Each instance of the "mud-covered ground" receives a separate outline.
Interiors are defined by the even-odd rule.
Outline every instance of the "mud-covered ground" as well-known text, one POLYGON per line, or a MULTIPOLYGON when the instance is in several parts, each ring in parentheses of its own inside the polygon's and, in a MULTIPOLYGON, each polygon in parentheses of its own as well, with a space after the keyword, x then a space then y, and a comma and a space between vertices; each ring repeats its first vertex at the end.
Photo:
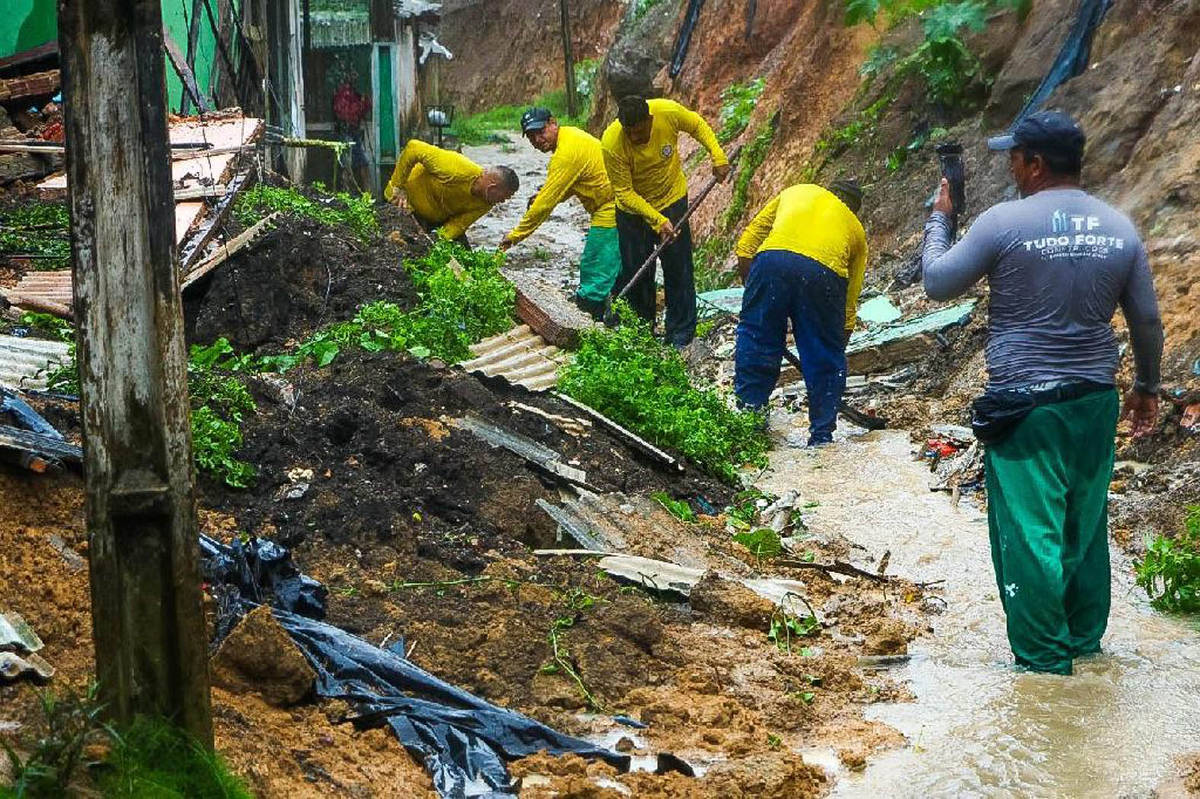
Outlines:
MULTIPOLYGON (((855 769, 875 750, 900 742, 893 732, 860 716, 863 705, 905 695, 884 673, 860 670, 858 656, 901 653, 923 626, 919 588, 761 563, 730 539, 721 516, 681 523, 648 495, 659 490, 700 510, 731 504, 735 489, 687 466, 682 473, 660 466, 557 400, 395 353, 344 352, 329 368, 300 367, 282 376, 251 379, 260 410, 246 422, 242 456, 259 469, 254 487, 238 492, 201 477, 198 490, 201 530, 224 540, 243 533, 272 537, 293 547, 296 565, 330 587, 329 620, 378 644, 403 639, 414 662, 453 683, 562 729, 637 754, 676 753, 702 775, 612 774, 574 759, 531 758, 513 768, 530 797, 581 791, 598 796, 810 796, 829 789, 824 772, 805 763, 797 750, 819 740, 855 769), (506 450, 493 448, 456 424, 470 414, 554 449, 565 463, 584 471, 592 494, 630 553, 716 570, 687 598, 624 584, 598 570, 592 556, 534 554, 535 548, 571 548, 536 500, 560 504, 578 493, 506 450), (799 581, 825 627, 782 650, 766 637, 777 608, 736 581, 766 573, 799 581), (559 627, 558 648, 579 679, 552 665, 551 629, 559 627), (611 720, 616 713, 640 719, 648 728, 634 731, 611 720)), ((378 298, 409 304, 413 293, 396 262, 420 243, 404 233, 366 245, 305 223, 285 221, 268 239, 230 261, 188 305, 190 340, 202 344, 224 335, 244 350, 274 351, 378 298)), ((261 796, 424 795, 432 786, 421 767, 382 729, 359 733, 339 721, 347 709, 327 703, 271 704, 267 696, 224 685, 213 692, 218 748, 261 796)), ((0 518, 0 605, 23 615, 46 641, 45 657, 59 669, 52 687, 85 686, 92 672, 82 485, 78 475, 38 477, 0 471, 0 494, 14 511, 0 518)), ((37 725, 36 698, 29 684, 0 687, 6 735, 14 740, 37 725)), ((850 554, 843 540, 806 541, 802 556, 826 563, 850 554)), ((69 436, 79 434, 71 405, 40 405, 69 436)))

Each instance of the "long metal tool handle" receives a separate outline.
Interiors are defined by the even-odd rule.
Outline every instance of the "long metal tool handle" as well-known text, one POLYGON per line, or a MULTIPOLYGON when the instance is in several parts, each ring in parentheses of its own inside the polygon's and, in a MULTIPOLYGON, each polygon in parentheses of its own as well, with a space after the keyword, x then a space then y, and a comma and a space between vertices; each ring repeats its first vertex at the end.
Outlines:
MULTIPOLYGON (((660 241, 651 254, 628 282, 614 298, 616 300, 622 299, 643 277, 649 268, 652 267, 661 252, 675 240, 673 239, 660 241)), ((672 224, 679 228, 684 224, 712 190, 720 181, 714 176, 709 180, 696 197, 689 205, 682 216, 678 221, 672 220, 672 224)))

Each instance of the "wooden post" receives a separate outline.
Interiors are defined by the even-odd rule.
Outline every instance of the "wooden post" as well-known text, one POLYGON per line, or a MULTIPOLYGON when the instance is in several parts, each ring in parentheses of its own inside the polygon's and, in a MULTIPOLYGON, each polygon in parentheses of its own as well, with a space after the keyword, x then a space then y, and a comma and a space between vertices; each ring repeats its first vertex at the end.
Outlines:
POLYGON ((122 0, 60 0, 59 39, 63 62, 64 113, 72 240, 74 310, 79 323, 78 356, 84 441, 93 630, 99 687, 109 715, 124 722, 139 714, 165 715, 211 748, 212 734, 207 665, 207 633, 201 603, 182 308, 177 271, 160 3, 122 0))
POLYGON ((569 0, 559 0, 561 28, 565 65, 566 93, 568 115, 574 117, 578 111, 578 101, 575 81, 572 42, 569 13, 569 0))

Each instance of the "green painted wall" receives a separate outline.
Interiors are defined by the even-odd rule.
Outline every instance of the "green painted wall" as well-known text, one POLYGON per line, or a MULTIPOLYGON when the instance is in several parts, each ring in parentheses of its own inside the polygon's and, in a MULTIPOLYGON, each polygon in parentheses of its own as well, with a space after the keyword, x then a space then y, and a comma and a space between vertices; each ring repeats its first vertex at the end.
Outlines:
MULTIPOLYGON (((5 10, 0 16, 0 57, 5 57, 46 43, 57 38, 56 0, 4 0, 5 10)), ((214 63, 217 57, 216 39, 201 2, 200 30, 194 67, 197 81, 201 91, 207 94, 210 90, 214 63)), ((186 53, 192 2, 188 0, 162 0, 164 26, 181 50, 186 53)), ((178 112, 182 97, 182 83, 168 62, 166 69, 167 88, 170 108, 178 112)), ((210 0, 215 11, 217 5, 216 0, 210 0)))

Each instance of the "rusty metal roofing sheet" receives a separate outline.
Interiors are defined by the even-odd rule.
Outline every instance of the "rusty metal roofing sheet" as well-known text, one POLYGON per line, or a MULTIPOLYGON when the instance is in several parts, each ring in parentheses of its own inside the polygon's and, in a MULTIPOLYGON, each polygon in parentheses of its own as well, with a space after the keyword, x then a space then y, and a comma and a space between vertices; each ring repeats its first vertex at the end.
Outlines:
POLYGON ((43 389, 46 385, 46 371, 68 359, 68 345, 63 342, 23 338, 7 335, 0 335, 0 384, 20 388, 43 389))

